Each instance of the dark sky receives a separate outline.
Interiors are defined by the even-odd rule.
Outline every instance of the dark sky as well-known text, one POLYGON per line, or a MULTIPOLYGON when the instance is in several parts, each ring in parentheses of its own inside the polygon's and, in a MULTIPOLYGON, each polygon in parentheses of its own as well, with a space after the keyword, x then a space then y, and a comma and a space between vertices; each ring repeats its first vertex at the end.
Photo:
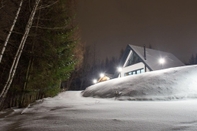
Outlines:
POLYGON ((188 62, 188 61, 192 54, 197 54, 197 0, 77 0, 77 21, 80 28, 81 38, 83 43, 90 45, 95 45, 96 49, 96 57, 99 59, 103 59, 106 57, 119 56, 121 49, 125 49, 126 45, 130 44, 142 46, 144 45, 148 46, 151 44, 153 48, 172 53, 184 62, 188 62))

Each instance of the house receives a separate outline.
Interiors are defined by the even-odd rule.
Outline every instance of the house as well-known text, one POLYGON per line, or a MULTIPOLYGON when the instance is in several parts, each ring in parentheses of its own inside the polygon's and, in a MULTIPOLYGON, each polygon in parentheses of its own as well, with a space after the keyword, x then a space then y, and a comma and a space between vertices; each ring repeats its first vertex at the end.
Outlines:
POLYGON ((184 64, 177 58, 172 54, 170 53, 165 52, 147 48, 133 45, 127 45, 127 46, 123 55, 120 61, 120 62, 119 66, 121 67, 121 71, 120 72, 119 77, 123 77, 125 76, 138 74, 146 72, 152 71, 169 68, 172 67, 184 66, 184 64))

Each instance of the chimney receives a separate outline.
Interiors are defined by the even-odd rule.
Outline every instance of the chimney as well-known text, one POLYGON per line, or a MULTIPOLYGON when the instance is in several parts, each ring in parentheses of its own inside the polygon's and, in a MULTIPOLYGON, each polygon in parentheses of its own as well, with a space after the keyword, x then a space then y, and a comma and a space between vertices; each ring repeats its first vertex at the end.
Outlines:
POLYGON ((146 48, 144 44, 144 58, 146 61, 146 48))

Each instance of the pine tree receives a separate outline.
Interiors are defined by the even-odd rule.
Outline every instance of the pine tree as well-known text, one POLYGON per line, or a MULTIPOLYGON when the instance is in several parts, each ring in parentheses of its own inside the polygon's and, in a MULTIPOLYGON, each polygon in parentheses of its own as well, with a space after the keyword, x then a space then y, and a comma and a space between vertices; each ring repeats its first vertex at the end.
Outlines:
MULTIPOLYGON (((33 62, 31 66, 29 79, 27 86, 30 91, 33 87, 41 93, 41 97, 52 96, 56 95, 60 90, 60 86, 62 81, 68 81, 71 75, 71 73, 75 68, 78 61, 76 58, 78 58, 81 56, 76 54, 79 53, 80 55, 80 47, 78 46, 78 42, 75 37, 75 33, 76 29, 73 25, 71 13, 70 12, 71 0, 61 0, 49 7, 43 8, 40 13, 40 17, 39 24, 34 27, 37 28, 36 36, 42 35, 44 37, 39 37, 35 44, 32 52, 33 62)), ((47 3, 49 1, 44 1, 43 3, 47 3)))
POLYGON ((197 53, 195 59, 195 64, 197 64, 197 53))
POLYGON ((195 59, 193 53, 192 55, 189 62, 190 65, 195 64, 195 59))

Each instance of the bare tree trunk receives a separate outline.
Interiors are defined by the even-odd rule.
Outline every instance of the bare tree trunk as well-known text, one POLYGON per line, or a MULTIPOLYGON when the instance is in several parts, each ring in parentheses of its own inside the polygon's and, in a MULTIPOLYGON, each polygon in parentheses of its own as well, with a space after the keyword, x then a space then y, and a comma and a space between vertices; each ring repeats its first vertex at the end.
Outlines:
MULTIPOLYGON (((24 98, 25 94, 24 92, 27 87, 28 82, 30 78, 30 71, 32 67, 34 60, 34 56, 31 56, 30 61, 29 59, 28 67, 26 73, 25 82, 23 86, 21 98, 21 100, 24 99, 26 98, 24 98)), ((37 33, 39 23, 40 19, 40 14, 41 10, 38 10, 38 18, 37 19, 35 32, 37 33)), ((34 47, 36 42, 36 37, 37 37, 35 34, 34 38, 31 51, 33 52, 34 51, 34 47)), ((23 104, 22 102, 21 104, 23 104)), ((31 103, 31 100, 30 101, 31 103)))
POLYGON ((0 63, 1 63, 3 55, 4 55, 5 50, 7 46, 7 44, 11 35, 13 30, 15 26, 15 24, 18 18, 18 16, 20 12, 23 2, 23 0, 21 0, 21 3, 20 1, 19 7, 16 14, 15 18, 11 27, 8 35, 6 39, 3 47, 0 55, 0 63))
MULTIPOLYGON (((30 74, 29 76, 30 70, 32 67, 32 65, 34 61, 34 56, 31 56, 28 66, 26 74, 25 81, 23 88, 23 90, 25 90, 27 86, 27 84, 29 80, 30 74)), ((37 32, 38 28, 37 28, 39 23, 40 17, 40 9, 39 12, 37 13, 39 13, 37 22, 36 23, 37 27, 36 25, 36 29, 35 32, 37 32)), ((34 51, 34 47, 36 42, 36 38, 35 38, 36 37, 38 36, 35 36, 34 38, 31 51, 33 52, 34 51)))
POLYGON ((26 26, 25 32, 23 36, 18 49, 12 64, 12 66, 10 70, 8 79, 0 95, 0 105, 2 105, 8 91, 13 80, 13 78, 15 74, 16 69, 18 65, 19 60, 23 50, 26 40, 29 34, 29 32, 31 28, 32 24, 37 8, 39 4, 40 0, 36 0, 35 5, 34 3, 34 7, 29 18, 28 22, 26 26))

